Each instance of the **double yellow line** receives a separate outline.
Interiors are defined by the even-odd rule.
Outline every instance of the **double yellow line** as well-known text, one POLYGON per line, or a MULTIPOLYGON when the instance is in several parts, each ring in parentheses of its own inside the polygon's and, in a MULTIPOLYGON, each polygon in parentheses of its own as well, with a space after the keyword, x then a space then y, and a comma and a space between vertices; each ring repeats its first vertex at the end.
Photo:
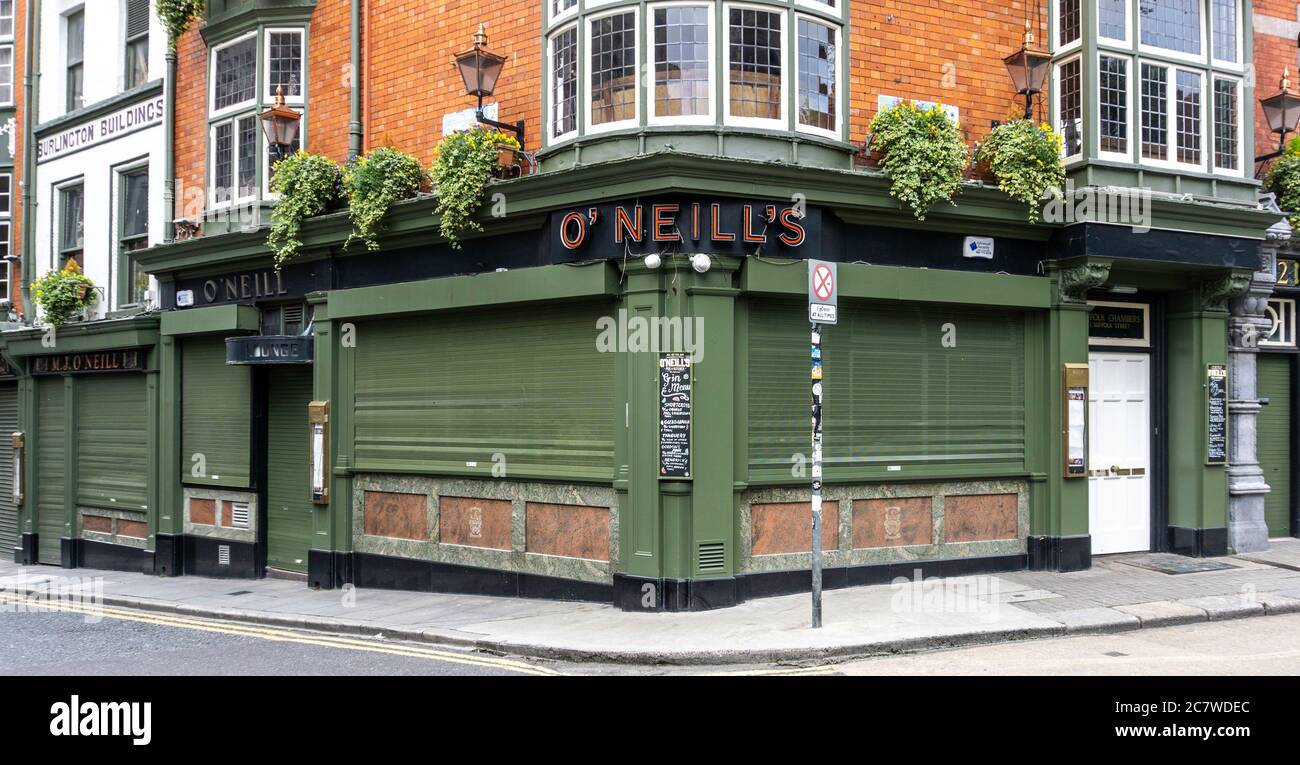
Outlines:
POLYGON ((410 644, 383 645, 370 640, 331 635, 324 633, 309 633, 276 628, 228 623, 144 612, 104 606, 100 607, 64 602, 51 602, 10 593, 0 593, 0 603, 32 609, 69 613, 214 633, 255 638, 270 641, 375 653, 444 662, 532 675, 556 676, 563 673, 524 662, 502 658, 443 650, 410 644))

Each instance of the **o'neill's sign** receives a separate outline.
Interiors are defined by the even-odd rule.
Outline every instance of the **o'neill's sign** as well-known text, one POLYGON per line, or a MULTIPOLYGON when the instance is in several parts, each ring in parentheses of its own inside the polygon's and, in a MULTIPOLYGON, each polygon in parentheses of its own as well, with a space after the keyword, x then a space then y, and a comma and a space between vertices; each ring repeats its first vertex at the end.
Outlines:
POLYGON ((775 254, 806 250, 820 231, 820 211, 802 204, 754 201, 706 200, 670 198, 609 204, 559 212, 552 215, 553 242, 560 255, 600 258, 654 252, 703 252, 725 254, 775 254))
POLYGON ((45 162, 162 123, 164 111, 163 97, 156 97, 109 113, 38 139, 37 144, 37 162, 45 162))

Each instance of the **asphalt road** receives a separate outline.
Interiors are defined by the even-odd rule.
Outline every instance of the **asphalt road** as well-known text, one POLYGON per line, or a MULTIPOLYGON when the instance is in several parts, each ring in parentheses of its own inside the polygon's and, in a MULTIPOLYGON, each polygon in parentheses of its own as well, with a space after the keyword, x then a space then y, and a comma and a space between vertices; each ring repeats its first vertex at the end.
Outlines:
POLYGON ((541 662, 528 662, 449 648, 218 621, 111 608, 102 620, 89 622, 83 614, 36 610, 0 612, 0 675, 69 675, 92 676, 133 675, 530 675, 556 672, 541 662))

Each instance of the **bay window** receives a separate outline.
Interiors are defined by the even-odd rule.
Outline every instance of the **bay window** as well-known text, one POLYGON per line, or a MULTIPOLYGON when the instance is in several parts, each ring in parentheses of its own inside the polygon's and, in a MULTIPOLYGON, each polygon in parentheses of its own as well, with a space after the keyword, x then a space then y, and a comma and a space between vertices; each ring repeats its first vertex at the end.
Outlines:
POLYGON ((1241 0, 1052 0, 1054 59, 1052 110, 1054 124, 1064 136, 1066 161, 1105 160, 1174 170, 1243 176, 1246 137, 1249 132, 1250 109, 1243 108, 1244 12, 1241 0), (1092 18, 1085 26, 1079 19, 1092 18))
MULTIPOLYGON (((9 173, 0 173, 0 259, 6 259, 11 254, 12 234, 11 224, 13 193, 13 176, 9 173)), ((11 264, 7 259, 0 266, 0 301, 8 301, 10 297, 11 264)))
POLYGON ((838 0, 590 0, 583 4, 552 0, 547 5, 545 113, 548 143, 558 143, 587 134, 655 126, 733 127, 804 133, 844 141, 844 2, 838 0))
MULTIPOLYGON (((265 140, 257 114, 273 104, 278 94, 282 92, 287 106, 305 114, 307 90, 305 78, 306 46, 305 30, 300 27, 264 28, 213 47, 210 54, 209 95, 209 162, 210 208, 271 198, 269 183, 274 171, 275 154, 265 140)), ((298 143, 289 149, 296 150, 304 139, 305 119, 298 143)))

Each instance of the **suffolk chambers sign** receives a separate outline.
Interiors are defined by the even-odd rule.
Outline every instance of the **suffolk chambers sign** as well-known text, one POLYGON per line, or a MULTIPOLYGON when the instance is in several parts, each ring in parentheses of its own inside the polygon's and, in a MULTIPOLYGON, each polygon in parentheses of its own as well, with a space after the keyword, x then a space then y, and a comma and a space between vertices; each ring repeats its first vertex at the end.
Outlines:
POLYGON ((821 224, 820 210, 801 204, 764 201, 666 198, 630 201, 560 211, 552 214, 552 250, 558 259, 619 257, 626 254, 679 253, 757 254, 793 256, 806 251, 815 252, 820 248, 821 224))
POLYGON ((44 162, 121 137, 145 128, 161 124, 163 120, 164 108, 164 99, 160 96, 131 105, 38 139, 37 144, 37 162, 44 162))

